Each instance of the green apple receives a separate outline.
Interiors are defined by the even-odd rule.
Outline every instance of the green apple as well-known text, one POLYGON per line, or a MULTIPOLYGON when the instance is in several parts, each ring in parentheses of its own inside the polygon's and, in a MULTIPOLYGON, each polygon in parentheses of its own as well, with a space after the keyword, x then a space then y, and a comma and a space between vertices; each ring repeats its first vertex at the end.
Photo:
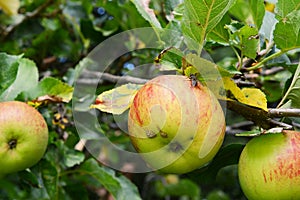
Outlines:
POLYGON ((0 174, 3 175, 23 170, 32 166, 40 160, 44 154, 48 143, 48 130, 47 125, 42 115, 35 109, 27 104, 23 102, 13 101, 7 102, 0 102, 0 174))
POLYGON ((239 181, 242 189, 246 197, 250 200, 285 200, 300 199, 300 132, 290 131, 284 131, 281 133, 261 135, 250 140, 246 145, 241 154, 238 166, 239 181))
POLYGON ((134 98, 130 108, 128 120, 128 127, 129 133, 132 143, 135 148, 149 165, 155 170, 166 173, 173 173, 177 174, 186 173, 196 169, 208 163, 215 156, 223 142, 225 130, 225 120, 223 111, 218 101, 211 91, 206 87, 199 83, 195 84, 193 80, 181 75, 164 75, 155 78, 146 83, 137 93, 134 98))

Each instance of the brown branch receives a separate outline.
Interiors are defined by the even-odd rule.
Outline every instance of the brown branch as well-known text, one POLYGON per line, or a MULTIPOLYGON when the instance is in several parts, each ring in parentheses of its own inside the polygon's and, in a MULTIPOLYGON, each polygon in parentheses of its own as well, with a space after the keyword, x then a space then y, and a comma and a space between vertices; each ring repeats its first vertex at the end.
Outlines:
POLYGON ((300 109, 268 109, 268 111, 265 111, 258 108, 253 107, 234 101, 226 101, 227 105, 227 108, 241 115, 247 119, 253 122, 257 125, 265 129, 269 129, 271 128, 280 126, 286 129, 290 129, 294 128, 291 125, 281 122, 274 120, 274 118, 291 117, 300 117, 300 109))
POLYGON ((122 83, 120 84, 129 83, 144 84, 148 81, 149 81, 148 79, 144 79, 131 76, 128 75, 122 76, 113 75, 108 73, 96 72, 89 71, 85 70, 86 71, 83 71, 82 75, 77 82, 79 84, 83 84, 94 85, 99 83, 99 81, 108 81, 114 83, 122 83))
MULTIPOLYGON (((275 120, 274 118, 291 117, 300 117, 300 109, 284 109, 280 108, 280 109, 271 108, 267 111, 254 107, 235 101, 227 100, 229 101, 219 100, 223 103, 226 103, 227 108, 241 115, 246 119, 252 122, 256 125, 261 127, 265 129, 269 129, 271 128, 280 126, 286 129, 291 129, 292 127, 291 125, 281 122, 275 120)), ((150 80, 146 79, 143 79, 135 77, 129 76, 118 76, 107 73, 84 71, 83 74, 83 78, 79 79, 78 83, 87 84, 98 84, 99 80, 103 80, 108 81, 114 83, 130 83, 143 84, 150 80)))
POLYGON ((273 127, 272 123, 270 121, 270 117, 268 116, 268 112, 254 107, 248 106, 244 104, 240 103, 236 101, 226 101, 227 108, 241 115, 248 120, 252 121, 255 124, 265 129, 269 129, 273 127))
POLYGON ((300 117, 300 109, 290 108, 285 109, 281 108, 279 109, 270 109, 268 110, 268 114, 270 118, 275 118, 280 117, 278 118, 285 117, 300 117))

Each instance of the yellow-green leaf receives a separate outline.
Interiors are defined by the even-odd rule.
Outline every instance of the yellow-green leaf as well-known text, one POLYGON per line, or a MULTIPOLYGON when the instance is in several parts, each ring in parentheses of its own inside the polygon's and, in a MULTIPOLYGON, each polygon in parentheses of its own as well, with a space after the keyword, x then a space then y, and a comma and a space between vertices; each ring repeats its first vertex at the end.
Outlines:
POLYGON ((0 0, 0 8, 4 10, 3 11, 9 15, 13 15, 17 14, 18 10, 20 6, 20 4, 19 0, 0 0))
POLYGON ((224 87, 226 91, 226 96, 230 99, 234 99, 240 102, 242 102, 246 101, 246 98, 244 94, 241 90, 232 79, 228 78, 223 78, 224 87))
POLYGON ((252 106, 260 108, 266 111, 268 110, 267 107, 267 100, 265 95, 260 89, 254 88, 243 88, 242 91, 245 96, 245 100, 242 103, 252 106))
POLYGON ((233 80, 227 77, 224 77, 223 80, 224 87, 226 91, 226 94, 227 100, 236 100, 240 102, 241 103, 251 106, 263 109, 263 110, 267 111, 267 100, 265 94, 260 90, 256 88, 245 88, 241 89, 237 86, 233 80))
POLYGON ((110 113, 115 114, 121 114, 129 108, 132 102, 134 97, 137 92, 143 85, 133 84, 129 83, 104 92, 99 95, 96 99, 95 103, 90 106, 91 108, 95 108, 101 110, 101 111, 110 113))

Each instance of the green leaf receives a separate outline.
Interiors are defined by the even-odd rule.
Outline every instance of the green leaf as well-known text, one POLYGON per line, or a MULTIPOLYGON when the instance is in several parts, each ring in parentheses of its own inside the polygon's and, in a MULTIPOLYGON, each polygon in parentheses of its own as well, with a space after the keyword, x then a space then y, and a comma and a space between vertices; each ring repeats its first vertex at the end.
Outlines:
MULTIPOLYGON (((276 25, 274 32, 274 40, 276 45, 283 51, 285 51, 296 48, 300 48, 300 10, 295 10, 285 15, 285 17, 280 19, 280 20, 276 25)), ((289 3, 288 1, 287 4, 289 3)))
POLYGON ((219 43, 221 44, 225 44, 225 45, 229 43, 229 34, 227 29, 225 29, 225 25, 226 25, 230 24, 231 20, 229 15, 227 13, 218 24, 208 35, 208 39, 219 43))
POLYGON ((12 67, 12 69, 10 70, 6 70, 4 69, 4 73, 1 75, 3 76, 7 75, 7 78, 3 78, 6 84, 4 87, 7 87, 0 95, 0 101, 10 101, 15 99, 19 94, 23 92, 27 92, 34 88, 37 85, 38 81, 38 71, 36 66, 34 62, 28 59, 24 58, 20 58, 17 60, 17 64, 11 60, 10 61, 3 64, 5 65, 0 67, 2 68, 8 68, 12 67), (15 71, 17 65, 17 74, 15 74, 15 71), (8 74, 6 74, 12 71, 12 75, 8 74), (7 84, 10 84, 8 88, 7 85, 7 84))
POLYGON ((288 0, 290 1, 282 0, 278 0, 277 4, 276 5, 275 11, 278 19, 283 19, 285 18, 292 12, 300 9, 300 1, 298 0, 288 0))
POLYGON ((182 58, 184 57, 183 52, 176 48, 170 48, 164 50, 155 58, 155 62, 158 64, 158 68, 162 71, 176 70, 181 68, 182 66, 182 58))
POLYGON ((65 149, 65 151, 64 164, 68 167, 72 167, 76 165, 78 165, 83 162, 85 157, 83 153, 79 151, 77 151, 73 149, 65 149))
POLYGON ((96 160, 93 159, 89 159, 82 164, 78 170, 79 172, 90 175, 91 176, 97 180, 112 194, 115 199, 122 200, 141 200, 141 198, 135 185, 126 178, 127 177, 121 176, 116 176, 114 170, 100 166, 99 165, 96 160))
POLYGON ((42 187, 39 184, 38 178, 35 175, 35 174, 29 171, 25 170, 18 172, 18 174, 22 180, 26 182, 32 186, 37 188, 42 187))
POLYGON ((61 101, 65 102, 69 102, 71 100, 73 93, 73 87, 72 87, 67 84, 63 82, 58 79, 51 77, 47 77, 40 81, 35 90, 31 92, 31 96, 34 98, 35 98, 48 95, 49 96, 61 99, 61 101))
POLYGON ((257 28, 250 26, 246 25, 241 28, 233 33, 231 36, 231 38, 233 45, 240 49, 243 55, 253 59, 257 58, 256 57, 256 53, 258 49, 259 43, 258 32, 257 28))
POLYGON ((242 0, 237 0, 236 4, 230 9, 230 14, 234 16, 234 17, 248 25, 256 25, 254 26, 258 29, 261 27, 263 19, 265 12, 264 0, 246 0, 248 1, 242 0))
POLYGON ((203 45, 206 36, 221 20, 225 14, 233 4, 235 0, 196 0, 198 1, 192 0, 185 0, 184 3, 185 8, 183 26, 183 34, 191 38, 197 42, 199 46, 203 45))
POLYGON ((150 0, 131 0, 131 1, 136 7, 139 12, 153 27, 158 28, 162 28, 160 23, 156 17, 153 9, 150 9, 149 6, 150 0))
POLYGON ((15 182, 12 182, 11 180, 4 178, 1 177, 0 180, 0 189, 1 187, 0 194, 2 199, 24 199, 24 193, 22 193, 20 189, 17 187, 16 186, 15 182))
POLYGON ((42 179, 45 187, 50 198, 51 199, 58 199, 59 192, 58 189, 58 172, 56 168, 53 164, 46 160, 42 160, 40 163, 41 167, 42 179))
POLYGON ((290 100, 292 102, 290 102, 291 107, 298 108, 300 108, 300 100, 299 102, 300 96, 300 63, 297 68, 295 73, 294 74, 292 81, 285 95, 282 99, 278 106, 278 107, 283 105, 282 104, 286 101, 290 100))
POLYGON ((63 141, 59 140, 54 143, 56 145, 49 145, 48 148, 45 158, 47 159, 47 161, 51 162, 52 165, 56 165, 61 167, 62 168, 66 169, 67 168, 73 167, 82 163, 83 162, 85 157, 83 153, 67 146, 63 141))
POLYGON ((264 0, 249 0, 250 5, 251 9, 251 13, 253 18, 254 24, 255 24, 257 29, 259 30, 262 24, 265 13, 265 9, 264 0))
POLYGON ((231 199, 228 194, 227 194, 221 190, 215 190, 213 191, 208 194, 206 199, 209 200, 229 200, 231 199))
POLYGON ((0 78, 1 82, 0 87, 0 94, 2 94, 14 81, 16 79, 18 68, 19 63, 18 62, 21 58, 23 56, 17 56, 9 55, 5 53, 0 53, 0 78))
POLYGON ((156 190, 158 194, 162 197, 169 196, 177 196, 175 197, 187 196, 191 198, 189 199, 196 200, 200 200, 201 194, 200 188, 199 188, 197 184, 196 184, 192 181, 188 179, 180 179, 179 182, 175 183, 167 184, 163 184, 161 181, 157 182, 156 183, 156 190))

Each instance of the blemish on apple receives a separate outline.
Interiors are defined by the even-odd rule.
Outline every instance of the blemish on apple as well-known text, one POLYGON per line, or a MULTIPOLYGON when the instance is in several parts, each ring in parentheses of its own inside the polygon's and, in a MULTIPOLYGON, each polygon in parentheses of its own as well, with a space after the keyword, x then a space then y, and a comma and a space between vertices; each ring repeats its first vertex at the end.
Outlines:
POLYGON ((145 130, 146 136, 149 138, 153 138, 157 136, 157 134, 150 130, 145 130))

